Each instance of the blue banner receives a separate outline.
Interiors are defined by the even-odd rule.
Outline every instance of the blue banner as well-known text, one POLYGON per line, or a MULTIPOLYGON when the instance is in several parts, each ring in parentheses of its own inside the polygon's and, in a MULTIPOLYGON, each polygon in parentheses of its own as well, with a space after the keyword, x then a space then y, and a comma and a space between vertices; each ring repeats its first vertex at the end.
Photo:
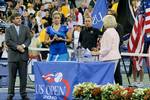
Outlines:
POLYGON ((107 0, 96 0, 96 3, 94 7, 92 15, 93 21, 93 27, 98 28, 98 29, 102 28, 103 24, 102 20, 105 15, 107 14, 107 9, 108 11, 107 7, 108 9, 107 4, 107 0))
POLYGON ((35 88, 36 100, 70 100, 72 97, 73 85, 74 87, 76 79, 78 64, 74 63, 54 62, 46 63, 42 62, 38 62, 34 64, 35 78, 35 88))
POLYGON ((75 62, 35 62, 34 64, 35 82, 35 94, 36 100, 72 100, 72 92, 75 84, 81 83, 84 82, 93 82, 98 84, 102 84, 113 83, 114 81, 114 63, 110 62, 88 62, 84 63, 80 62, 81 63, 75 62))
POLYGON ((112 83, 113 85, 114 81, 114 65, 115 67, 114 63, 110 62, 92 62, 88 63, 82 63, 80 64, 79 73, 77 79, 78 79, 78 83, 89 82, 91 82, 103 85, 103 84, 112 83))

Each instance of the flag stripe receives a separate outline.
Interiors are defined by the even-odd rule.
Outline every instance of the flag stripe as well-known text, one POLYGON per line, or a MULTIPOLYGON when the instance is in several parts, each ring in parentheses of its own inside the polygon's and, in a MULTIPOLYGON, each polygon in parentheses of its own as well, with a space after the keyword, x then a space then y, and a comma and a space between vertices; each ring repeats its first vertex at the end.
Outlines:
POLYGON ((150 24, 150 20, 146 21, 145 20, 145 24, 146 26, 150 24))
POLYGON ((145 33, 150 33, 150 5, 149 1, 147 2, 143 2, 145 3, 144 7, 145 11, 145 23, 144 30, 145 28, 145 33))
POLYGON ((145 13, 146 16, 150 16, 150 11, 148 12, 145 13))
POLYGON ((150 12, 150 8, 146 8, 145 10, 146 12, 150 12))
POLYGON ((150 19, 150 15, 145 17, 145 21, 149 21, 150 19))
POLYGON ((149 33, 150 31, 150 29, 145 29, 145 33, 149 33))

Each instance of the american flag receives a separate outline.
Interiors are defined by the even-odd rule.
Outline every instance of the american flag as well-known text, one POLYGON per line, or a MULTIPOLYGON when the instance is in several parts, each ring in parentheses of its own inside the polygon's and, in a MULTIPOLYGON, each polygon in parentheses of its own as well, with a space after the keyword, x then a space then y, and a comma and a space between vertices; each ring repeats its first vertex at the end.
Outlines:
MULTIPOLYGON (((142 3, 144 3, 145 15, 145 23, 144 30, 145 28, 145 33, 150 33, 150 1, 148 0, 147 0, 142 3)), ((150 68, 150 58, 148 56, 147 59, 147 64, 150 68)), ((150 45, 148 49, 148 55, 150 52, 150 45)))
POLYGON ((143 3, 143 7, 145 10, 145 23, 144 30, 145 28, 145 33, 150 33, 150 0, 145 0, 143 3))
MULTIPOLYGON (((145 11, 149 8, 147 4, 146 0, 142 0, 144 1, 141 1, 141 3, 137 11, 137 15, 135 19, 135 22, 133 27, 132 32, 129 39, 128 46, 128 52, 135 53, 142 53, 143 51, 144 43, 145 27, 145 21, 146 17, 148 18, 148 16, 146 16, 145 17, 146 13, 145 11), (144 9, 145 8, 147 9, 144 9)), ((140 66, 142 66, 142 57, 133 57, 133 61, 134 69, 135 67, 138 71, 142 69, 141 68, 140 66)), ((149 23, 150 25, 150 20, 149 23)), ((147 24, 148 26, 148 21, 147 24)))

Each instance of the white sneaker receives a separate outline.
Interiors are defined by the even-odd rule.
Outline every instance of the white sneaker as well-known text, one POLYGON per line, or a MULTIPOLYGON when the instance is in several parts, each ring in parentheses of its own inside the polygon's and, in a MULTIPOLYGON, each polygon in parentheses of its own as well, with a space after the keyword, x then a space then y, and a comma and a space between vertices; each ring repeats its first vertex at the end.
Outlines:
POLYGON ((137 87, 138 82, 134 82, 130 84, 132 85, 130 86, 137 87))
POLYGON ((137 85, 137 87, 141 88, 144 87, 144 83, 143 82, 139 82, 137 85))

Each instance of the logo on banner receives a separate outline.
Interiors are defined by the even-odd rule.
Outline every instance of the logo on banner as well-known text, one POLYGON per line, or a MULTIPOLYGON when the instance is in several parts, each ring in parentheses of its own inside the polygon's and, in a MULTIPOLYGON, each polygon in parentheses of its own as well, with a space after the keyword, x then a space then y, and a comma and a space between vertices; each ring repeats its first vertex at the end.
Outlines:
POLYGON ((101 22, 102 22, 103 17, 101 12, 97 12, 99 13, 93 15, 93 25, 97 24, 101 22))
MULTIPOLYGON (((42 76, 43 79, 50 84, 52 84, 44 87, 46 88, 42 88, 42 90, 39 91, 43 91, 43 99, 58 100, 58 96, 59 98, 60 96, 64 98, 64 100, 67 100, 68 96, 69 98, 70 90, 70 85, 67 79, 66 81, 63 77, 63 74, 60 72, 58 72, 54 74, 52 73, 50 73, 43 75, 42 76)), ((41 86, 37 87, 35 88, 39 88, 41 89, 41 86)))

